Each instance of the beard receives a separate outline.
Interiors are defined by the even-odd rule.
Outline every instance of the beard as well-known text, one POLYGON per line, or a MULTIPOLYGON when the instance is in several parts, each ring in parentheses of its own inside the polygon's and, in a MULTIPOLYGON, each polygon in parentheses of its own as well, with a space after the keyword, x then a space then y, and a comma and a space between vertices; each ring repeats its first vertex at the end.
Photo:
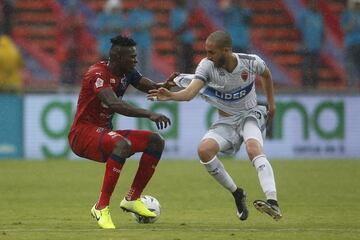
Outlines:
POLYGON ((223 66, 224 66, 226 61, 224 56, 221 56, 218 60, 214 65, 219 68, 223 66))

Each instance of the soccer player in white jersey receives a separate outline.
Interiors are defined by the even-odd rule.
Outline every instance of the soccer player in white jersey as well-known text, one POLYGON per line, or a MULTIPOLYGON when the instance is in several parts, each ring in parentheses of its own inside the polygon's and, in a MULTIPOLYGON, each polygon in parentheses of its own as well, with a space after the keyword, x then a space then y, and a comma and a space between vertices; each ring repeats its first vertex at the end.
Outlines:
POLYGON ((256 55, 233 53, 231 36, 223 31, 217 31, 210 34, 205 43, 207 57, 202 60, 197 67, 195 74, 181 74, 173 80, 183 89, 177 92, 172 92, 164 88, 149 91, 147 98, 151 100, 165 101, 169 100, 180 101, 188 101, 192 99, 198 94, 217 109, 219 113, 219 118, 210 128, 203 138, 198 147, 198 154, 201 162, 212 176, 225 188, 233 194, 237 208, 237 214, 240 220, 247 220, 248 212, 246 205, 246 195, 244 190, 236 185, 217 156, 218 152, 233 154, 239 150, 240 146, 244 141, 249 158, 256 169, 261 187, 266 197, 266 201, 254 200, 254 207, 261 212, 266 213, 278 221, 282 216, 278 203, 273 170, 263 151, 263 140, 265 136, 266 121, 270 122, 275 112, 275 101, 271 73, 262 59, 256 55), (267 107, 257 105, 257 101, 255 89, 255 75, 261 76, 261 82, 267 98, 267 107))

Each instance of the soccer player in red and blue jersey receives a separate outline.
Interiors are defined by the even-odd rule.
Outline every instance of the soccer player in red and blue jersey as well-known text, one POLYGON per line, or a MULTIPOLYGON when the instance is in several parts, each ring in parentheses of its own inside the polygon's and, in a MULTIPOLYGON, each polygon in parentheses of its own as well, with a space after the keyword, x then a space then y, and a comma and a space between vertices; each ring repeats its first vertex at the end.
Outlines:
POLYGON ((74 153, 81 157, 100 162, 106 163, 106 169, 100 196, 98 201, 91 210, 91 214, 97 221, 101 228, 110 229, 115 228, 109 212, 109 202, 126 159, 136 152, 142 152, 138 169, 130 189, 126 197, 121 201, 120 206, 123 210, 135 213, 145 217, 155 217, 154 213, 148 210, 140 200, 140 195, 152 176, 164 149, 164 141, 160 135, 151 131, 137 130, 113 130, 111 122, 114 112, 128 117, 147 118, 156 123, 158 129, 162 129, 171 124, 169 118, 164 115, 135 107, 123 101, 122 97, 130 84, 143 92, 162 87, 169 88, 174 85, 172 80, 177 74, 173 74, 165 83, 156 83, 141 75, 135 68, 137 62, 136 57, 136 44, 130 37, 118 36, 110 40, 112 44, 109 54, 109 61, 98 62, 90 67, 83 77, 81 90, 79 95, 76 114, 69 135, 69 143, 74 153))

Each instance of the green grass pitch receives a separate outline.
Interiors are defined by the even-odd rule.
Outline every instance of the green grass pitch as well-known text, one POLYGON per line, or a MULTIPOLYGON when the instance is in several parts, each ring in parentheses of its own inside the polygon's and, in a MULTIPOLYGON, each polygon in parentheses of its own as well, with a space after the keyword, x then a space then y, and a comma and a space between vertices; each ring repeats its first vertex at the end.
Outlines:
POLYGON ((275 222, 271 218, 256 211, 252 205, 252 201, 263 197, 255 171, 248 161, 223 160, 224 164, 237 183, 245 188, 248 194, 249 218, 244 222, 237 220, 232 196, 211 178, 198 161, 161 161, 153 178, 143 193, 155 196, 162 204, 162 213, 160 218, 155 224, 145 225, 137 224, 131 215, 120 210, 119 203, 128 189, 137 167, 137 161, 133 160, 128 161, 122 171, 118 185, 110 205, 113 220, 117 230, 101 230, 90 216, 90 209, 97 199, 100 191, 105 165, 89 161, 53 161, 0 161, 0 239, 32 240, 47 239, 51 240, 60 239, 95 239, 133 240, 138 239, 174 240, 205 239, 210 240, 237 239, 252 240, 271 239, 282 240, 297 239, 331 240, 360 239, 360 160, 282 161, 271 161, 276 175, 279 198, 284 217, 281 221, 275 222))

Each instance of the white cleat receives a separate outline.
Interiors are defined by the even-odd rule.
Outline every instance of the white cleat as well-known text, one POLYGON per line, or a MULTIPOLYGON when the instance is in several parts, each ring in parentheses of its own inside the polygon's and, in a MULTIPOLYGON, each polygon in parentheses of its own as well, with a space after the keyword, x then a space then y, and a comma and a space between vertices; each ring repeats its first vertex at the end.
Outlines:
POLYGON ((262 213, 265 213, 272 217, 273 219, 277 221, 281 219, 282 218, 282 214, 280 208, 277 206, 261 200, 255 200, 253 203, 254 207, 259 211, 262 213))

